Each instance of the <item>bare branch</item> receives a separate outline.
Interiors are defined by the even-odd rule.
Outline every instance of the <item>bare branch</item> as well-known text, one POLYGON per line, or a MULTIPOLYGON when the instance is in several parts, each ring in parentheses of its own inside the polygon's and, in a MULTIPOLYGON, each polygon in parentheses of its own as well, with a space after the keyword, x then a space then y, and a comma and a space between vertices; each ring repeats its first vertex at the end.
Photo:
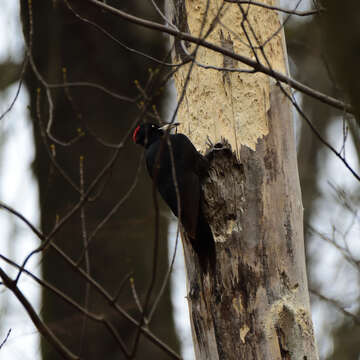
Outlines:
POLYGON ((79 360, 80 358, 74 354, 60 341, 46 324, 42 322, 42 321, 36 313, 34 309, 24 295, 17 286, 17 282, 8 277, 4 270, 0 266, 0 276, 2 279, 3 283, 16 297, 25 309, 34 324, 38 330, 44 337, 54 348, 58 353, 62 355, 64 359, 75 360, 79 360))
POLYGON ((22 66, 19 80, 16 92, 14 97, 8 108, 0 115, 0 120, 2 120, 12 109, 20 93, 23 82, 24 75, 28 64, 29 63, 29 59, 26 53, 22 66))
POLYGON ((354 112, 353 107, 349 104, 324 94, 305 85, 287 76, 261 64, 251 59, 206 41, 202 39, 183 32, 178 31, 163 25, 131 15, 123 11, 110 6, 97 0, 87 0, 87 1, 124 19, 135 24, 148 28, 170 34, 178 39, 188 41, 197 44, 241 62, 251 67, 256 71, 266 74, 275 79, 290 86, 295 89, 316 99, 335 108, 352 113, 354 112))
POLYGON ((357 325, 360 325, 360 318, 352 313, 348 311, 337 301, 333 299, 327 297, 323 295, 316 290, 314 289, 310 289, 310 292, 321 299, 322 300, 330 304, 346 316, 351 318, 357 325))
POLYGON ((148 338, 152 342, 164 351, 170 356, 175 359, 181 360, 180 356, 166 344, 158 338, 146 327, 138 325, 141 324, 136 320, 126 311, 117 303, 114 301, 116 297, 111 296, 109 292, 106 290, 96 281, 83 270, 77 266, 78 265, 62 251, 58 246, 51 242, 51 247, 69 264, 71 268, 81 275, 86 281, 90 283, 95 290, 120 314, 132 324, 136 326, 140 329, 144 336, 148 338))
POLYGON ((69 0, 64 0, 64 1, 69 9, 74 15, 75 16, 82 21, 89 24, 94 27, 101 32, 107 37, 123 48, 124 48, 128 51, 144 57, 153 61, 156 63, 169 67, 175 67, 183 64, 187 62, 185 62, 180 64, 175 64, 162 61, 151 56, 143 52, 130 47, 126 45, 122 42, 116 38, 110 33, 102 27, 94 22, 82 16, 73 9, 68 1, 69 0))
POLYGON ((124 102, 135 103, 140 99, 138 98, 131 98, 114 92, 99 84, 83 81, 76 81, 72 82, 65 82, 61 84, 57 84, 47 83, 48 88, 57 88, 78 87, 88 87, 98 89, 116 99, 124 101, 124 102))
POLYGON ((45 237, 41 232, 41 231, 36 228, 33 224, 20 213, 16 210, 2 202, 0 202, 0 208, 2 208, 6 210, 17 217, 22 221, 30 228, 33 233, 35 233, 40 240, 44 240, 46 238, 45 237))

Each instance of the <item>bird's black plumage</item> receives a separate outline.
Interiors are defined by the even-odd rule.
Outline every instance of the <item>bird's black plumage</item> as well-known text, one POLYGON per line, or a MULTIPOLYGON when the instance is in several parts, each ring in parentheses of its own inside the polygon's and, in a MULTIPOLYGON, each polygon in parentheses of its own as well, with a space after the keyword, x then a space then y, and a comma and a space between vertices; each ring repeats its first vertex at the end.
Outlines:
POLYGON ((202 192, 201 189, 201 178, 206 174, 208 167, 208 161, 196 149, 189 139, 183 134, 169 134, 167 140, 165 137, 165 132, 155 124, 143 124, 135 129, 133 136, 134 142, 145 147, 145 153, 147 169, 159 192, 174 214, 179 218, 195 252, 197 253, 201 267, 206 270, 209 263, 212 268, 215 266, 215 250, 213 237, 209 226, 203 214, 201 207, 202 192), (180 200, 180 217, 179 215, 178 200, 178 196, 180 200), (174 179, 174 172, 176 176, 174 179))

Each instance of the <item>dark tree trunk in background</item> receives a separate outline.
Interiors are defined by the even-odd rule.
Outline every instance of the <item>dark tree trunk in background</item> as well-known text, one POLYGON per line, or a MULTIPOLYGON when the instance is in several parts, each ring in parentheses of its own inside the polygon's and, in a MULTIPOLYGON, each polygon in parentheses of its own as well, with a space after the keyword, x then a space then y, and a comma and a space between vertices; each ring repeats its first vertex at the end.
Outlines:
MULTIPOLYGON (((100 84, 123 95, 134 97, 139 94, 134 84, 135 79, 143 85, 149 75, 148 68, 155 65, 142 57, 125 50, 88 23, 81 21, 71 13, 63 1, 35 1, 33 5, 33 22, 34 28, 32 54, 39 71, 48 83, 63 83, 62 68, 66 68, 67 81, 85 81, 100 84)), ((139 111, 137 106, 111 97, 96 89, 85 87, 69 88, 71 101, 63 89, 53 89, 54 113, 53 134, 62 141, 68 141, 76 136, 79 130, 85 132, 85 136, 71 146, 61 146, 49 140, 48 146, 61 166, 75 183, 79 184, 79 158, 83 155, 85 187, 89 184, 108 161, 114 150, 101 145, 91 133, 108 142, 119 143, 130 129, 139 111)), ((118 211, 93 239, 89 250, 91 275, 113 295, 125 274, 132 271, 138 293, 142 301, 151 277, 154 234, 154 209, 150 182, 142 167, 136 189, 118 211)), ((41 227, 47 234, 59 218, 63 218, 81 196, 59 173, 50 163, 48 154, 40 133, 39 120, 36 116, 37 87, 41 89, 41 120, 46 123, 48 118, 48 108, 44 89, 29 68, 26 81, 30 94, 31 115, 34 122, 34 134, 36 149, 34 168, 39 187, 41 211, 41 227)), ((41 315, 44 320, 64 343, 75 353, 86 359, 124 359, 118 345, 102 326, 87 320, 83 334, 83 316, 44 289, 41 315)), ((85 219, 87 234, 91 233, 99 222, 126 193, 135 179, 141 151, 128 139, 104 186, 97 189, 103 193, 95 201, 85 204, 85 219)), ((164 54, 165 44, 161 35, 131 25, 81 2, 71 1, 71 5, 84 17, 97 23, 126 44, 161 58, 164 54)), ((41 264, 44 278, 83 305, 86 290, 84 280, 65 263, 51 248, 44 252, 41 264)), ((178 341, 175 333, 169 292, 167 288, 152 322, 152 328, 158 337, 174 348, 178 349, 178 341)), ((75 260, 79 257, 83 246, 81 220, 79 211, 54 238, 55 243, 75 260)), ((127 344, 131 343, 135 328, 113 311, 98 294, 90 291, 89 309, 101 313, 112 321, 127 344)), ((164 359, 169 357, 147 340, 141 337, 137 359, 164 359)), ((163 275, 167 268, 167 221, 161 218, 159 264, 158 273, 163 275)), ((119 298, 119 303, 136 318, 140 317, 128 284, 119 298)), ((147 17, 155 16, 144 2, 131 0, 120 3, 129 11, 147 17)), ((28 1, 21 1, 22 15, 25 36, 29 42, 28 1)), ((60 358, 45 342, 41 342, 44 359, 54 360, 60 358)), ((114 6, 120 2, 110 1, 114 6)))
POLYGON ((359 19, 360 3, 355 0, 349 0, 342 4, 335 0, 320 1, 327 10, 323 17, 320 18, 320 25, 324 35, 324 49, 327 56, 335 84, 346 93, 345 95, 355 110, 355 115, 360 125, 360 82, 358 81, 360 74, 360 70, 359 66, 360 60, 360 36, 359 19))
MULTIPOLYGON (((333 0, 321 1, 327 10, 323 17, 320 20, 320 25, 324 35, 324 46, 335 85, 344 92, 347 101, 351 103, 355 111, 354 115, 355 117, 354 121, 348 120, 349 132, 353 139, 354 147, 357 158, 357 163, 352 162, 355 169, 359 169, 360 149, 360 69, 359 65, 360 61, 360 31, 359 24, 360 2, 356 0, 349 0, 343 3, 333 0)), ((360 350, 360 325, 348 317, 344 317, 343 321, 338 323, 334 328, 332 332, 334 344, 333 352, 329 358, 332 360, 342 360, 359 358, 360 350)), ((359 187, 357 183, 357 190, 353 190, 354 195, 353 207, 359 208, 359 187)), ((358 309, 355 314, 359 318, 360 312, 358 309)), ((349 194, 349 199, 352 198, 349 194)))

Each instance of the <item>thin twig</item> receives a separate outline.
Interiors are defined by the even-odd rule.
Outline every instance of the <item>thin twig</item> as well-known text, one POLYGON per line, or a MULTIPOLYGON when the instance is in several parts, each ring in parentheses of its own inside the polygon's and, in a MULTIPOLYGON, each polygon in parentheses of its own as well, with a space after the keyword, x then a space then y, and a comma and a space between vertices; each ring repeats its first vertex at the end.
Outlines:
POLYGON ((125 276, 120 283, 120 284, 111 301, 113 303, 115 303, 118 299, 124 287, 129 279, 133 276, 133 272, 129 272, 129 273, 125 275, 125 276))
POLYGON ((250 0, 224 0, 224 1, 229 3, 246 4, 265 8, 267 9, 279 11, 287 14, 299 16, 309 16, 318 14, 325 11, 325 9, 321 8, 304 11, 293 10, 267 4, 250 0))
POLYGON ((12 280, 5 272, 0 266, 0 276, 4 284, 16 297, 25 309, 34 324, 38 330, 57 352, 62 355, 64 359, 74 360, 78 360, 81 358, 74 354, 62 343, 45 323, 41 320, 32 306, 17 286, 17 282, 12 280))
POLYGON ((341 312, 346 316, 351 318, 357 325, 360 325, 360 318, 352 313, 348 311, 337 301, 333 299, 331 299, 323 295, 316 290, 314 289, 310 289, 310 292, 321 299, 322 300, 330 304, 335 307, 335 308, 341 312))
MULTIPOLYGON (((141 314, 145 313, 144 312, 135 286, 135 281, 133 277, 130 277, 129 281, 131 290, 136 306, 137 306, 140 313, 141 314)), ((144 319, 144 323, 147 327, 148 325, 148 321, 146 317, 144 319)))
MULTIPOLYGON (((290 95, 283 85, 279 79, 276 80, 282 92, 291 102, 297 111, 299 113, 309 126, 318 139, 332 152, 339 158, 354 177, 360 182, 360 175, 354 170, 343 156, 323 137, 303 111, 298 104, 293 94, 290 95)), ((252 26, 246 17, 246 19, 253 36, 255 39, 266 62, 269 69, 273 72, 270 62, 267 57, 265 53, 264 49, 257 36, 252 26)), ((239 4, 240 10, 243 7, 239 4)))
POLYGON ((153 61, 164 66, 171 67, 175 67, 181 65, 182 65, 187 62, 183 62, 179 64, 175 64, 162 61, 154 57, 143 52, 130 47, 125 44, 119 40, 101 26, 94 22, 82 16, 77 12, 74 9, 67 0, 64 0, 64 1, 69 9, 74 15, 75 16, 82 21, 94 27, 101 32, 107 37, 123 48, 132 53, 134 53, 141 56, 153 61))
POLYGON ((110 6, 97 0, 86 0, 96 6, 119 16, 128 21, 141 26, 167 33, 181 40, 183 40, 197 44, 241 62, 251 67, 256 71, 266 74, 275 79, 290 86, 299 91, 335 108, 352 113, 354 113, 354 109, 351 105, 315 90, 283 74, 265 66, 251 59, 214 44, 192 35, 182 32, 173 29, 158 23, 147 20, 131 15, 126 12, 110 6))
POLYGON ((104 226, 116 213, 131 195, 135 189, 138 183, 139 177, 141 170, 144 157, 144 153, 141 154, 139 162, 135 176, 130 187, 123 196, 96 226, 92 233, 88 236, 87 243, 78 259, 78 264, 80 264, 84 257, 86 252, 99 230, 101 230, 104 226))
MULTIPOLYGON (((87 248, 88 244, 88 239, 86 221, 85 206, 82 206, 80 212, 81 231, 84 249, 88 249, 87 248)), ((84 196, 85 192, 84 175, 84 157, 80 155, 80 162, 79 166, 80 174, 80 189, 81 201, 84 196)), ((84 315, 79 340, 79 353, 81 356, 85 342, 86 326, 88 317, 84 315)), ((89 303, 90 289, 90 284, 86 282, 85 287, 84 306, 85 310, 88 310, 89 303)), ((85 262, 85 270, 90 276, 90 262, 89 251, 85 250, 85 256, 84 254, 85 262)))
POLYGON ((11 111, 20 93, 23 82, 25 72, 27 68, 29 61, 28 53, 26 51, 25 55, 25 59, 24 59, 21 71, 17 89, 14 97, 8 108, 0 115, 0 121, 11 111))
MULTIPOLYGON (((60 290, 51 284, 41 279, 31 272, 26 269, 22 271, 45 289, 50 291, 66 303, 84 315, 85 317, 90 319, 101 324, 107 328, 111 334, 118 343, 120 347, 125 354, 129 354, 125 344, 118 333, 118 332, 113 330, 113 328, 108 326, 109 321, 101 314, 96 314, 89 311, 76 302, 70 297, 65 294, 60 290)), ((9 264, 18 269, 21 267, 19 265, 10 259, 1 254, 0 253, 0 258, 9 264)))
POLYGON ((13 329, 10 328, 7 333, 4 339, 1 343, 0 346, 0 351, 1 349, 8 339, 11 333, 11 330, 13 329))

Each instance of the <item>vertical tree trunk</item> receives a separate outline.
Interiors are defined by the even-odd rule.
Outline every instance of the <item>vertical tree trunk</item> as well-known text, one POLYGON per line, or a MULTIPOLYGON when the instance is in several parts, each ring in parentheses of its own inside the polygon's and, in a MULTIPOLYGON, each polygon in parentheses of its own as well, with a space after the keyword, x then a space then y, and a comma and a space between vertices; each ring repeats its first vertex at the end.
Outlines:
MULTIPOLYGON (((211 164, 210 174, 203 187, 205 198, 203 206, 216 242, 217 264, 215 274, 202 275, 191 249, 184 241, 188 280, 188 299, 197 359, 318 359, 311 320, 304 255, 302 216, 303 212, 296 159, 291 105, 273 80, 264 75, 205 69, 198 64, 247 69, 244 65, 223 57, 221 54, 187 44, 175 44, 174 59, 178 61, 190 53, 195 50, 197 64, 191 70, 189 65, 177 73, 175 80, 179 95, 186 91, 179 113, 182 129, 192 140, 200 151, 204 151, 207 135, 214 143, 222 142, 208 153, 211 164), (184 90, 189 69, 192 73, 189 82, 184 90)), ((221 20, 207 36, 206 40, 246 56, 256 58, 249 43, 254 47, 271 38, 264 47, 265 56, 258 47, 256 51, 257 58, 265 64, 267 59, 274 70, 287 72, 286 50, 282 31, 275 33, 281 25, 277 13, 260 7, 227 3, 221 8, 223 1, 208 1, 173 0, 167 10, 168 17, 183 31, 189 31, 192 35, 203 36, 216 16, 221 20), (244 28, 247 32, 240 31, 245 16, 244 28), (204 17, 207 17, 201 34, 201 28, 204 17)))
MULTIPOLYGON (((25 38, 29 40, 29 16, 28 5, 32 4, 32 19, 34 28, 32 54, 39 71, 48 83, 63 83, 62 67, 67 69, 67 81, 84 81, 102 85, 108 89, 129 97, 138 96, 134 80, 144 85, 149 74, 148 67, 155 65, 145 58, 128 52, 97 29, 74 15, 63 1, 33 1, 21 0, 21 7, 25 38)), ((96 138, 112 143, 118 143, 129 130, 139 112, 137 106, 111 97, 97 89, 86 87, 69 87, 71 100, 67 97, 64 88, 53 90, 55 136, 65 141, 75 137, 79 128, 85 133, 81 140, 70 146, 63 146, 49 142, 55 150, 57 160, 62 168, 79 185, 79 158, 84 157, 84 180, 86 188, 112 156, 114 149, 102 145, 96 138)), ((90 275, 114 296, 124 276, 132 270, 138 296, 142 302, 149 285, 153 267, 152 263, 154 214, 151 184, 146 174, 142 170, 135 190, 130 197, 101 229, 89 247, 90 275)), ((30 68, 25 78, 30 94, 31 113, 34 123, 34 132, 36 151, 34 167, 39 186, 42 231, 47 234, 56 222, 57 217, 62 219, 81 197, 51 164, 47 150, 41 135, 36 109, 37 105, 37 87, 41 87, 41 119, 46 123, 48 111, 44 89, 30 68)), ((43 293, 42 318, 66 346, 84 359, 122 359, 126 357, 103 326, 84 318, 81 314, 45 289, 43 293)), ((85 204, 85 229, 89 236, 99 223, 129 190, 135 180, 140 158, 140 150, 128 141, 111 173, 98 188, 96 200, 85 204)), ((83 18, 91 20, 128 45, 147 52, 151 47, 153 56, 161 58, 165 51, 163 41, 146 30, 139 37, 139 29, 90 7, 82 1, 68 1, 83 18)), ((80 304, 85 304, 86 282, 56 253, 50 249, 45 252, 41 263, 44 278, 80 304)), ((95 292, 91 290, 87 307, 110 321, 130 350, 137 329, 117 313, 95 292)), ((172 347, 178 348, 178 341, 175 333, 169 289, 167 286, 151 324, 157 335, 172 347)), ((79 258, 83 247, 83 228, 81 217, 77 212, 60 232, 53 241, 76 262, 79 258)), ((158 275, 158 281, 153 293, 158 292, 168 266, 167 255, 167 220, 161 218, 158 275)), ((138 358, 155 359, 167 359, 168 355, 141 336, 137 354, 138 358)), ((117 301, 137 320, 141 316, 127 283, 117 301)), ((141 1, 128 1, 120 5, 135 13, 139 8, 149 16, 155 16, 141 1)), ((43 358, 54 360, 61 357, 44 341, 42 345, 43 358)), ((81 267, 86 268, 82 260, 81 267)))

